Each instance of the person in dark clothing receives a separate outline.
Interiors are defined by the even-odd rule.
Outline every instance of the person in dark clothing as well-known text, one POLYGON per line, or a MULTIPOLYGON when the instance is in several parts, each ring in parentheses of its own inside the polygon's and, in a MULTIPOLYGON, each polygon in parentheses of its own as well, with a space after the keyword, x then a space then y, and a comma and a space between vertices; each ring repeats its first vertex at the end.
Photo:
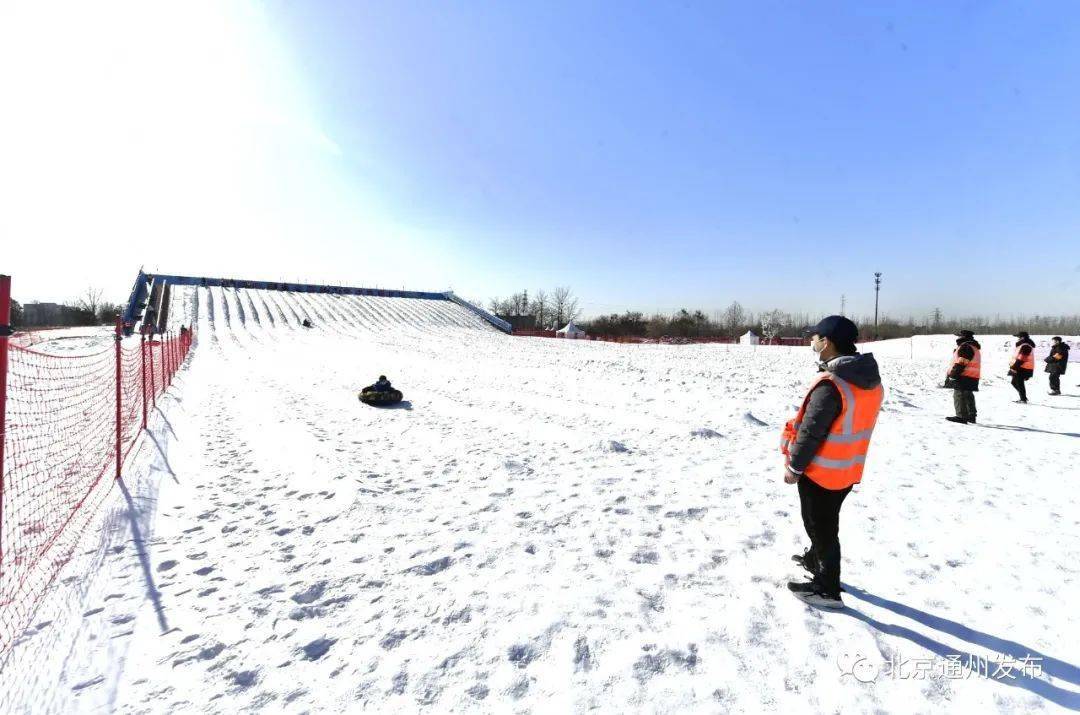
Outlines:
POLYGON ((820 357, 819 372, 823 372, 806 397, 799 414, 785 429, 785 483, 798 484, 802 522, 812 545, 803 553, 792 557, 814 576, 808 583, 789 582, 788 588, 805 603, 827 608, 841 608, 840 590, 841 550, 838 536, 840 507, 856 482, 860 481, 865 454, 883 393, 877 364, 871 354, 860 355, 854 347, 858 332, 854 323, 841 316, 829 316, 812 329, 811 347, 820 357), (857 442, 861 442, 848 460, 835 459, 829 450, 841 446, 849 450, 857 442), (840 434, 834 431, 839 419, 841 426, 840 434))
POLYGON ((1063 342, 1059 336, 1054 336, 1052 340, 1051 350, 1050 354, 1046 359, 1046 364, 1045 371, 1049 373, 1050 391, 1050 395, 1060 395, 1060 376, 1066 372, 1067 366, 1069 359, 1069 351, 1070 347, 1068 343, 1063 342))
POLYGON ((306 318, 301 323, 302 327, 307 328, 312 328, 313 326, 312 322, 307 318, 306 318))
POLYGON ((380 375, 377 381, 373 384, 363 389, 366 391, 383 392, 388 392, 393 389, 390 382, 385 375, 380 375))
POLYGON ((1027 403, 1026 387, 1024 383, 1034 375, 1034 343, 1026 331, 1021 331, 1013 336, 1019 338, 1016 344, 1016 351, 1008 374, 1012 376, 1011 384, 1018 391, 1020 403, 1027 403))
POLYGON ((947 376, 945 386, 953 389, 955 416, 946 418, 947 420, 963 424, 977 422, 977 412, 974 392, 978 391, 981 374, 981 345, 975 340, 974 333, 969 330, 961 330, 956 333, 957 337, 953 358, 953 363, 947 376))

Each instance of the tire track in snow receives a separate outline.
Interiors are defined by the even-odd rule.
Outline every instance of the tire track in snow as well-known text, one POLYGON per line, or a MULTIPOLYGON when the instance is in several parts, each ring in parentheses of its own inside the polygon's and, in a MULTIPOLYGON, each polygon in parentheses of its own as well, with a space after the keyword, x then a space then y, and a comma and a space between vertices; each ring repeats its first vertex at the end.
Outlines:
POLYGON ((339 327, 341 333, 351 338, 358 338, 359 334, 346 310, 343 296, 336 294, 312 294, 312 298, 332 320, 335 325, 339 327))
POLYGON ((286 305, 283 296, 277 291, 265 291, 262 297, 268 303, 273 305, 278 311, 282 321, 287 327, 294 331, 300 328, 301 319, 292 308, 291 306, 286 305), (291 315, 292 321, 288 320, 291 315))
POLYGON ((205 325, 200 325, 200 332, 207 334, 210 338, 215 351, 220 353, 222 349, 221 343, 222 339, 218 332, 213 298, 209 287, 200 287, 199 294, 206 303, 206 310, 205 325))
POLYGON ((272 327, 272 323, 265 315, 261 314, 251 294, 253 289, 243 288, 240 292, 243 300, 246 301, 248 306, 247 311, 251 317, 254 325, 256 326, 261 337, 267 337, 268 327, 272 327))
POLYGON ((247 348, 252 347, 255 342, 253 337, 247 329, 242 314, 234 289, 222 287, 221 292, 222 302, 224 306, 224 312, 228 319, 230 333, 237 343, 247 348))
POLYGON ((379 332, 387 325, 383 319, 373 311, 367 296, 359 296, 353 296, 353 301, 356 305, 359 313, 364 321, 369 327, 370 332, 375 333, 379 332))
POLYGON ((295 293, 287 292, 278 296, 283 303, 288 306, 293 313, 297 318, 297 326, 301 327, 304 320, 312 320, 311 316, 306 309, 304 305, 299 302, 295 293))
POLYGON ((424 299, 402 299, 401 307, 404 312, 411 313, 413 322, 416 327, 427 335, 432 336, 439 333, 439 326, 437 321, 432 320, 429 303, 434 302, 424 299))
POLYGON ((340 308, 347 317, 349 323, 359 339, 367 339, 371 332, 370 327, 365 325, 354 303, 351 299, 354 296, 348 295, 341 295, 338 302, 340 308))
MULTIPOLYGON (((264 317, 264 321, 271 328, 275 329, 279 327, 278 320, 275 316, 273 311, 264 299, 261 290, 252 290, 252 303, 258 305, 261 312, 264 317)), ((284 317, 281 316, 282 322, 284 322, 284 317)))
POLYGON ((298 292, 288 294, 293 301, 299 306, 301 306, 305 313, 312 321, 321 324, 329 323, 310 302, 307 293, 298 292))

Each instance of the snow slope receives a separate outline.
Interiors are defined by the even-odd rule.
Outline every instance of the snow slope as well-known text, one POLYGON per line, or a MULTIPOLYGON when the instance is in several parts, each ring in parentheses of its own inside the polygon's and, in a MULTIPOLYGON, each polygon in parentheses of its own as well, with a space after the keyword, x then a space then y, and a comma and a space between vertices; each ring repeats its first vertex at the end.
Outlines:
POLYGON ((863 484, 847 499, 842 518, 846 611, 819 613, 792 599, 784 584, 800 573, 788 557, 804 545, 795 487, 782 484, 777 435, 815 372, 808 348, 632 345, 506 337, 459 307, 443 302, 215 290, 177 291, 173 319, 197 325, 197 346, 154 426, 155 444, 134 459, 129 517, 137 536, 119 519, 106 531, 88 585, 49 606, 72 615, 36 630, 14 652, 17 663, 62 650, 70 656, 43 660, 37 686, 12 689, 6 711, 230 712, 261 707, 273 712, 418 711, 903 712, 1022 712, 1080 708, 1080 620, 1075 603, 1080 546, 1080 505, 1073 483, 1080 428, 1080 375, 1066 374, 1066 396, 1049 398, 1041 373, 1030 386, 1037 403, 1021 407, 988 354, 978 427, 947 424, 952 392, 939 389, 951 341, 941 335, 944 353, 909 355, 886 344, 880 360, 887 393, 863 484), (867 676, 868 662, 996 655, 1037 658, 1044 673, 1034 678, 867 676), (382 410, 358 404, 356 390, 384 372, 406 395, 404 406, 382 410))

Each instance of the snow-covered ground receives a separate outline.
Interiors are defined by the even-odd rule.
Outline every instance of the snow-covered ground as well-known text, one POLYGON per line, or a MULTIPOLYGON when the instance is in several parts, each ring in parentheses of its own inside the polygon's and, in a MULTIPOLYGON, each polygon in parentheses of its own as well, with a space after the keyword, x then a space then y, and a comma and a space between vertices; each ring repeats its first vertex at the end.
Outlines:
POLYGON ((1050 398, 1042 372, 1029 385, 1035 404, 1019 406, 1005 378, 1008 336, 982 338, 985 352, 978 427, 950 424, 951 392, 939 388, 953 340, 893 341, 876 346, 887 391, 864 481, 847 500, 841 519, 847 609, 833 614, 812 610, 790 596, 784 584, 801 575, 789 557, 805 545, 795 488, 782 483, 778 433, 815 373, 809 348, 631 345, 507 337, 451 303, 201 289, 175 295, 174 320, 197 325, 197 343, 103 520, 101 544, 87 544, 85 563, 71 565, 4 669, 0 710, 21 711, 223 712, 263 708, 271 712, 536 712, 1028 712, 1080 707, 1080 614, 1076 606, 1080 524, 1075 467, 1080 441, 1080 370, 1064 376, 1065 396, 1050 398), (395 410, 364 407, 355 392, 382 372, 404 391, 407 402, 395 410), (1002 675, 997 661, 1027 657, 1038 676, 1002 675), (950 656, 988 666, 991 677, 948 672, 950 656), (899 672, 879 672, 892 658, 906 663, 899 672))
POLYGON ((58 355, 78 355, 94 353, 111 344, 115 334, 115 328, 111 326, 88 326, 50 329, 16 333, 13 337, 15 344, 38 351, 58 355))

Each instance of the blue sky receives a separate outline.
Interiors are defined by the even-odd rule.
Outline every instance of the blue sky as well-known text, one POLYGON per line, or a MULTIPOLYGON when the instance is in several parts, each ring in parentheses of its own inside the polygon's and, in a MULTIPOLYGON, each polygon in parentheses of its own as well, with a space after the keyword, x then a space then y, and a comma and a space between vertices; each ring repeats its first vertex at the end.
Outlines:
MULTIPOLYGON (((923 315, 939 305, 947 314, 1076 312, 1080 305, 1080 9, 1072 3, 434 3, 278 2, 234 6, 210 47, 223 58, 248 57, 218 95, 193 95, 195 105, 257 86, 260 106, 272 106, 269 134, 247 133, 248 109, 234 107, 247 150, 230 162, 241 167, 232 181, 194 200, 194 210, 243 183, 253 208, 186 231, 203 233, 224 222, 243 249, 219 254, 220 236, 192 256, 171 249, 150 251, 135 238, 147 225, 115 239, 140 246, 139 260, 166 270, 300 277, 425 288, 453 287, 463 295, 485 298, 526 288, 572 285, 589 313, 626 310, 718 309, 735 298, 754 310, 835 311, 845 293, 850 314, 873 312, 872 272, 884 271, 883 310, 896 315, 923 315)), ((199 53, 202 22, 185 29, 172 54, 199 53)), ((182 69, 162 80, 192 93, 182 69)), ((199 121, 218 121, 211 103, 199 121)))

